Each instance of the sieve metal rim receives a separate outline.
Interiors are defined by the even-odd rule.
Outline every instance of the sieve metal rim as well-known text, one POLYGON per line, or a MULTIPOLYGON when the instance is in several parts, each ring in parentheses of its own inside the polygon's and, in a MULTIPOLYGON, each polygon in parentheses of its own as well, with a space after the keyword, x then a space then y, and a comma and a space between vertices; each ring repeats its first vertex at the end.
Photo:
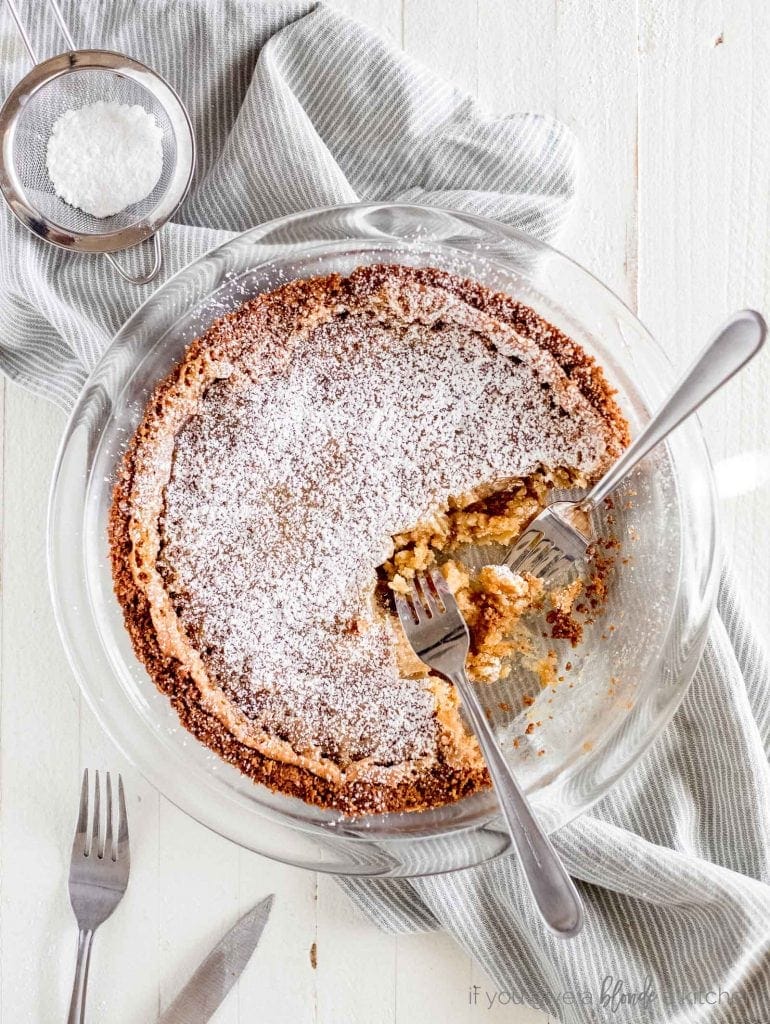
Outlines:
POLYGON ((84 49, 63 52, 36 64, 13 89, 0 109, 0 191, 13 214, 32 233, 50 243, 70 251, 90 253, 112 253, 138 245, 155 234, 171 217, 185 198, 191 183, 195 165, 195 139, 189 115, 177 92, 161 75, 139 61, 117 51, 84 49), (13 158, 15 129, 26 104, 32 96, 57 78, 72 72, 85 70, 108 71, 132 80, 151 93, 163 107, 169 119, 176 142, 176 160, 171 179, 151 217, 115 231, 98 234, 70 231, 50 221, 28 202, 24 188, 16 173, 13 158))

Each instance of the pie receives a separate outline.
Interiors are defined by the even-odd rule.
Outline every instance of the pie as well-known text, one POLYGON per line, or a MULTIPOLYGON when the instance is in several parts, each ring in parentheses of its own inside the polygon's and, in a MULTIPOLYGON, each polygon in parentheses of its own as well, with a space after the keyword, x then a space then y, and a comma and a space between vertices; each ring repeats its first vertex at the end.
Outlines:
MULTIPOLYGON (((474 639, 468 669, 480 686, 505 677, 513 660, 532 658, 532 620, 556 637, 580 630, 575 605, 588 584, 580 578, 547 591, 542 582, 491 564, 471 572, 462 556, 470 544, 510 545, 546 502, 551 488, 586 486, 602 474, 628 443, 628 428, 602 370, 582 348, 520 301, 439 269, 382 265, 290 282, 223 317, 191 344, 180 364, 156 387, 118 469, 109 528, 114 585, 137 656, 191 734, 258 784, 349 815, 424 809, 453 801, 490 785, 477 742, 464 723, 455 689, 415 660, 392 610, 391 591, 403 591, 420 568, 440 564, 468 619, 474 639)), ((554 680, 548 656, 531 666, 545 684, 554 680)))

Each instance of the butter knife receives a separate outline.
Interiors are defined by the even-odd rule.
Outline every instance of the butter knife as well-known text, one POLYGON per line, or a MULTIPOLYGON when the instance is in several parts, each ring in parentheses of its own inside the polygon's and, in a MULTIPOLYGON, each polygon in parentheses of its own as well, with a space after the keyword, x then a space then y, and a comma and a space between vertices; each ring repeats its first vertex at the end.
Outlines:
POLYGON ((257 946, 269 916, 274 896, 269 895, 239 919, 212 950, 196 970, 188 982, 158 1020, 158 1024, 206 1024, 210 1019, 242 973, 257 946))

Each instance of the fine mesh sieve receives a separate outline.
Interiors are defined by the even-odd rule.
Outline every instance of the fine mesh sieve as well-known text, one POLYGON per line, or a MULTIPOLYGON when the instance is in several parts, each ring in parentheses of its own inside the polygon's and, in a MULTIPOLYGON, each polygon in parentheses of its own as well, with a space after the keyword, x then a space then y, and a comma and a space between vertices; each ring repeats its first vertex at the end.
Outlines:
MULTIPOLYGON (((100 50, 76 50, 55 0, 48 1, 71 50, 37 64, 16 86, 0 110, 0 189, 13 213, 28 229, 48 242, 73 251, 104 254, 123 277, 134 284, 146 284, 157 275, 162 261, 158 231, 182 202, 189 187, 195 160, 194 138, 189 118, 179 96, 162 77, 139 62, 122 54, 100 50), (162 173, 152 192, 144 199, 111 216, 99 219, 65 202, 55 192, 46 167, 47 144, 56 120, 69 109, 78 109, 99 101, 141 106, 153 116, 162 133, 162 173), (138 245, 148 239, 154 240, 153 266, 144 274, 133 276, 125 271, 110 254, 138 245)), ((18 14, 14 0, 6 0, 31 59, 36 62, 36 55, 18 14)))

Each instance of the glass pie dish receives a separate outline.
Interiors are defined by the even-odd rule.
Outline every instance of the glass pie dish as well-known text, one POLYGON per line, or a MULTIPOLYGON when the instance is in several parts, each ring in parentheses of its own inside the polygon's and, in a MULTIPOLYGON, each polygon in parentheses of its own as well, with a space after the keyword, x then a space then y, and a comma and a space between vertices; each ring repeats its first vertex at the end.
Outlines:
MULTIPOLYGON (((107 538, 107 522, 117 467, 156 383, 180 360, 187 345, 215 320, 252 297, 288 281, 378 263, 439 267, 512 295, 568 334, 603 366, 634 434, 674 381, 669 362, 633 314, 595 278, 557 251, 497 222, 441 209, 378 204, 337 207, 289 216, 248 231, 197 260, 161 286, 124 325, 90 377, 67 425, 52 483, 48 531, 49 574, 57 622, 78 684, 101 724, 122 751, 160 792, 196 819, 242 846, 295 865, 339 874, 382 876, 430 874, 479 864, 508 850, 510 839, 498 821, 492 790, 428 811, 348 817, 270 791, 243 776, 188 734, 133 652, 113 588, 107 538)), ((701 653, 715 596, 715 505, 710 464, 697 421, 691 419, 627 483, 614 501, 612 530, 621 541, 623 558, 611 587, 604 615, 588 628, 580 645, 569 652, 571 684, 549 690, 538 737, 544 756, 505 743, 512 766, 549 832, 563 826, 595 802, 639 759, 672 716, 687 689, 701 653)), ((495 722, 502 739, 521 731, 526 709, 506 695, 505 682, 494 696, 496 706, 514 709, 495 722)))

